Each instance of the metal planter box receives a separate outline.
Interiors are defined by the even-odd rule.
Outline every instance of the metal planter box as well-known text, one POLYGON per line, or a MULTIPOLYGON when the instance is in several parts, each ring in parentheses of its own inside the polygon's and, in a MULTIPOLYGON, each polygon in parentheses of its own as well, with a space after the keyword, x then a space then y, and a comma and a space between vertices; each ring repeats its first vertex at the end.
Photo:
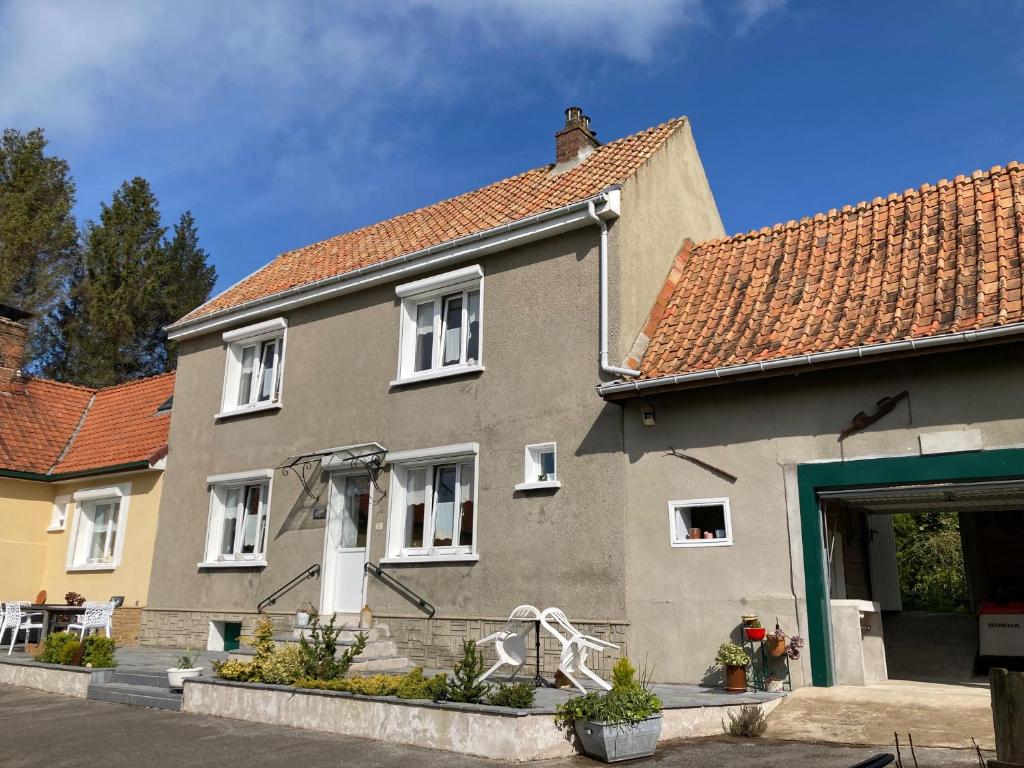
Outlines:
POLYGON ((649 756, 654 753, 662 728, 662 715, 658 714, 631 726, 626 726, 588 721, 575 721, 575 729, 582 749, 586 755, 609 763, 649 756))

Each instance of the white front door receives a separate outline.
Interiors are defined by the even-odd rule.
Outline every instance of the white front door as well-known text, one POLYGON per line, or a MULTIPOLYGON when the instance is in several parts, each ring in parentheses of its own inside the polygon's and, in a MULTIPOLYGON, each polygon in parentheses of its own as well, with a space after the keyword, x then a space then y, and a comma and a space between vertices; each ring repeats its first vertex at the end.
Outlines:
POLYGON ((336 475, 332 477, 329 499, 328 520, 326 535, 321 613, 327 615, 334 613, 358 613, 364 603, 364 566, 367 559, 367 541, 371 503, 369 477, 362 475, 336 475))

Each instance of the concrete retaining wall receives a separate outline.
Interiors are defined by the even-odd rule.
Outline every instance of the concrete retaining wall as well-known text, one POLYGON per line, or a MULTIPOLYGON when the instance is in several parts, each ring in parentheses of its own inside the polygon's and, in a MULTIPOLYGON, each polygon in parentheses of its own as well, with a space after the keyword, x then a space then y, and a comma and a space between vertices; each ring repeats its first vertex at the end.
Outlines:
MULTIPOLYGON (((195 678, 185 682, 182 711, 405 744, 495 759, 518 762, 574 755, 576 751, 567 734, 555 727, 551 710, 524 711, 462 704, 406 701, 390 698, 362 697, 343 692, 303 691, 287 686, 257 685, 195 678)), ((721 734, 723 720, 740 709, 738 705, 665 710, 661 740, 721 734)), ((777 699, 761 705, 766 713, 770 712, 782 699, 777 699)))
POLYGON ((89 686, 95 677, 97 682, 103 681, 113 671, 108 669, 94 671, 90 669, 65 667, 60 665, 44 664, 34 661, 8 660, 0 660, 0 684, 31 688, 51 693, 81 698, 86 698, 89 686))

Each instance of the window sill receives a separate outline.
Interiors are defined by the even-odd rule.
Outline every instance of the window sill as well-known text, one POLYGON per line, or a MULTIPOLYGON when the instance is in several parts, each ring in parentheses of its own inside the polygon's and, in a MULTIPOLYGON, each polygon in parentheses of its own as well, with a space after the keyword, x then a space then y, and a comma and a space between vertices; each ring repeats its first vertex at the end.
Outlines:
POLYGON ((481 363, 472 365, 450 366, 446 368, 437 369, 413 374, 396 379, 390 382, 389 386, 393 388, 421 382, 480 372, 485 371, 485 366, 481 363))
POLYGON ((732 546, 734 542, 730 539, 710 539, 708 540, 674 541, 670 544, 674 548, 701 547, 713 547, 732 546))
POLYGON ((111 563, 98 563, 94 564, 75 565, 66 567, 66 572, 77 572, 100 571, 111 571, 115 570, 117 566, 111 563))
POLYGON ((409 565, 454 562, 478 562, 480 558, 478 554, 453 554, 451 555, 431 555, 415 556, 417 555, 382 558, 379 564, 396 565, 409 565))
POLYGON ((270 402, 258 405, 249 406, 221 411, 215 415, 215 421, 267 411, 279 410, 283 405, 279 402, 270 402))
POLYGON ((59 527, 48 527, 46 530, 47 533, 57 533, 65 531, 65 527, 61 526, 59 527))
POLYGON ((197 569, 248 568, 266 567, 269 563, 265 560, 227 560, 221 561, 201 562, 197 563, 197 569))
POLYGON ((550 490, 558 489, 562 486, 560 481, 554 480, 556 481, 543 481, 525 482, 514 485, 514 491, 550 490))

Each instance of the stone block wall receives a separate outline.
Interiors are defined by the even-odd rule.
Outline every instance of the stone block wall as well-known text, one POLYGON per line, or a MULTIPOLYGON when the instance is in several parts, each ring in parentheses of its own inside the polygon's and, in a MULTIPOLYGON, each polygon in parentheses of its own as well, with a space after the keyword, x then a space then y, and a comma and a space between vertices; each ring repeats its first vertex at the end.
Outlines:
MULTIPOLYGON (((416 665, 431 668, 450 670, 462 656, 462 644, 465 639, 477 640, 502 629, 506 623, 506 618, 416 618, 397 616, 377 615, 376 621, 389 627, 391 636, 398 648, 399 654, 408 658, 416 665)), ((573 622, 581 632, 619 645, 618 649, 590 655, 587 665, 600 675, 608 676, 619 657, 627 654, 627 624, 616 622, 573 622)), ((548 677, 553 675, 558 666, 561 647, 557 640, 541 629, 541 673, 548 677)), ((526 638, 530 658, 519 675, 532 674, 536 667, 535 639, 533 632, 526 638)), ((483 647, 485 663, 488 667, 497 661, 493 645, 489 644, 483 647)))
POLYGON ((117 646, 126 647, 138 645, 140 628, 143 608, 121 607, 114 610, 112 621, 112 636, 117 646))
MULTIPOLYGON (((242 626, 242 635, 252 636, 259 615, 255 612, 243 613, 173 610, 143 609, 138 638, 139 645, 154 647, 206 649, 210 638, 210 621, 240 622, 242 626)), ((289 614, 265 614, 272 619, 276 631, 284 632, 291 629, 294 616, 289 614)))

